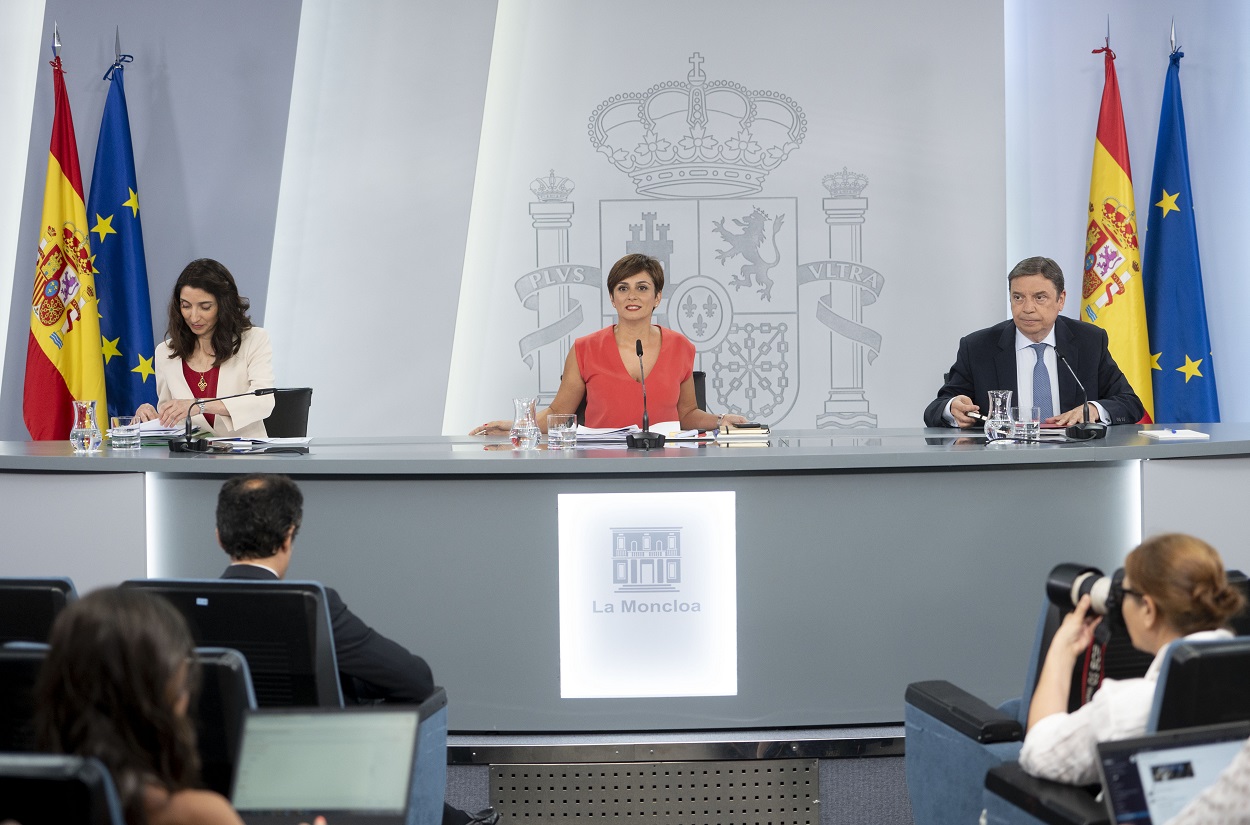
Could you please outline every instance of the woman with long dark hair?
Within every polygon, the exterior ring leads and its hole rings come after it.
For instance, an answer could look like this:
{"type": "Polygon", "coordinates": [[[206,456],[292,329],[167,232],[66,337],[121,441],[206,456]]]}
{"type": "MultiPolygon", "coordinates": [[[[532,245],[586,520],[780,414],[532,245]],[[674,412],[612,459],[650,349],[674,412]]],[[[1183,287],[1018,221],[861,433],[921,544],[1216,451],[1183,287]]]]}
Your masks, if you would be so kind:
{"type": "Polygon", "coordinates": [[[103,589],[70,604],[56,619],[50,637],[50,650],[39,678],[37,723],[38,739],[45,750],[97,758],[108,768],[117,787],[128,825],[241,825],[241,820],[224,796],[198,788],[199,765],[194,724],[187,714],[199,677],[191,636],[180,613],[160,597],[137,590],[103,589]]]}
{"type": "Polygon", "coordinates": [[[156,347],[154,361],[159,405],[142,404],[135,414],[142,421],[158,418],[167,426],[181,426],[190,411],[194,426],[212,431],[215,435],[262,438],[267,436],[263,422],[273,410],[273,395],[239,397],[225,401],[205,400],[274,386],[271,348],[267,332],[253,324],[248,315],[249,301],[240,295],[231,273],[220,262],[207,258],[191,261],[178,277],[168,309],[167,339],[156,347]]]}

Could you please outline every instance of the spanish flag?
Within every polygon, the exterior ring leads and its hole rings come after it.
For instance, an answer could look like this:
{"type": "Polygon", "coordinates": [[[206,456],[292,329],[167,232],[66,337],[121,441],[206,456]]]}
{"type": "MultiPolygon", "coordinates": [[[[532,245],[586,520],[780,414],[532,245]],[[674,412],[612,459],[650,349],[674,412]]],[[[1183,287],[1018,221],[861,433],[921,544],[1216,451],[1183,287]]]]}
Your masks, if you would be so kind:
{"type": "Polygon", "coordinates": [[[1107,47],[1093,52],[1104,54],[1105,79],[1093,156],[1082,290],[1081,317],[1107,330],[1111,355],[1127,378],[1146,409],[1146,420],[1153,420],[1154,412],[1151,370],[1139,245],[1132,179],[1123,115],[1113,52],[1107,47]]]}
{"type": "Polygon", "coordinates": [[[101,338],[89,234],[76,141],[60,58],[52,60],[55,104],[37,260],[31,304],[30,331],[24,388],[23,410],[25,425],[34,440],[68,439],[73,420],[72,400],[96,400],[97,415],[106,416],[105,389],[101,338]]]}

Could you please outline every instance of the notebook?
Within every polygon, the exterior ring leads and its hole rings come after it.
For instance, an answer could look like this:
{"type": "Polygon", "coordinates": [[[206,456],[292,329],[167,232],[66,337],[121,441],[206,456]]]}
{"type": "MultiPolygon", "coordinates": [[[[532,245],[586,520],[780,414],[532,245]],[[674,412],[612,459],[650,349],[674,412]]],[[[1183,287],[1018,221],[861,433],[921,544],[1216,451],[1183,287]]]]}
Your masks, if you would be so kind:
{"type": "Polygon", "coordinates": [[[1099,768],[1111,822],[1138,825],[1162,825],[1181,811],[1186,804],[1214,782],[1236,755],[1250,735],[1250,721],[1170,731],[1148,736],[1098,743],[1099,768]]]}
{"type": "Polygon", "coordinates": [[[247,825],[278,825],[313,821],[314,816],[323,815],[334,825],[406,825],[412,803],[420,716],[418,707],[381,706],[353,708],[291,708],[251,711],[246,718],[235,769],[231,802],[247,825]]]}

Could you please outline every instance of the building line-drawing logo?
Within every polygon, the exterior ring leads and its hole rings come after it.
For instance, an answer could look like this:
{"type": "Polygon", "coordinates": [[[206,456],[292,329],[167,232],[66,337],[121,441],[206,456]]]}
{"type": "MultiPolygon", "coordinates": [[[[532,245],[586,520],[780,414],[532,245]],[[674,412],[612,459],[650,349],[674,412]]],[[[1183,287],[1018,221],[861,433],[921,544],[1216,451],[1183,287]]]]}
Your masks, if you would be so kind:
{"type": "Polygon", "coordinates": [[[621,255],[640,252],[658,258],[664,266],[667,285],[654,321],[684,334],[696,346],[696,370],[706,371],[709,407],[777,425],[796,405],[800,380],[799,320],[804,317],[824,327],[827,346],[807,344],[813,370],[828,371],[829,390],[822,409],[800,410],[800,416],[821,428],[874,427],[877,422],[865,390],[864,374],[882,349],[882,336],[864,323],[863,309],[879,299],[885,276],[863,263],[862,228],[867,214],[866,177],[845,167],[820,181],[830,196],[821,201],[828,238],[828,259],[802,263],[799,256],[800,201],[797,195],[764,195],[769,175],[803,146],[808,120],[799,103],[778,91],[753,91],[736,82],[707,79],[701,53],[693,53],[686,79],[655,83],[644,92],[616,93],[599,104],[588,119],[589,145],[630,178],[639,199],[599,199],[599,261],[593,265],[572,263],[569,252],[574,183],[552,171],[532,183],[529,210],[535,234],[535,269],[514,281],[519,301],[536,316],[536,329],[518,340],[522,360],[533,371],[540,403],[554,398],[573,339],[615,322],[615,313],[603,288],[603,274],[621,255]],[[598,317],[587,307],[598,300],[598,317]]]}
{"type": "Polygon", "coordinates": [[[682,576],[681,541],[681,528],[651,527],[647,528],[612,528],[612,581],[617,593],[658,592],[678,592],[682,576]]]}
{"type": "Polygon", "coordinates": [[[685,573],[682,555],[682,527],[611,527],[610,580],[614,592],[623,597],[615,601],[591,600],[591,613],[596,614],[702,613],[702,604],[697,601],[687,601],[678,597],[685,573]],[[654,599],[655,595],[673,598],[654,599]]]}

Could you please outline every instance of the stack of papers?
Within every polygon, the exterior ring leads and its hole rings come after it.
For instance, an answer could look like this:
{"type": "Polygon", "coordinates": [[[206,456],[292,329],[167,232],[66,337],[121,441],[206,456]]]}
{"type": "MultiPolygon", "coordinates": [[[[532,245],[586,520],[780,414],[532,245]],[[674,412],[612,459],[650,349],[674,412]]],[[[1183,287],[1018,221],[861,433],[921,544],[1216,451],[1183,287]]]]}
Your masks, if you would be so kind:
{"type": "Polygon", "coordinates": [[[1205,440],[1210,438],[1209,434],[1195,430],[1183,429],[1164,428],[1160,429],[1141,430],[1141,435],[1160,441],[1189,440],[1205,440]]]}
{"type": "Polygon", "coordinates": [[[214,451],[237,453],[308,453],[311,439],[307,437],[290,437],[284,438],[249,439],[235,438],[221,438],[212,440],[214,451]]]}
{"type": "Polygon", "coordinates": [[[159,419],[153,419],[140,423],[140,434],[141,438],[166,438],[174,436],[182,436],[185,432],[185,426],[181,425],[174,427],[164,427],[159,419]]]}
{"type": "Polygon", "coordinates": [[[579,425],[577,432],[577,445],[588,444],[624,444],[628,434],[641,432],[641,428],[636,425],[619,428],[593,428],[579,425]]]}

